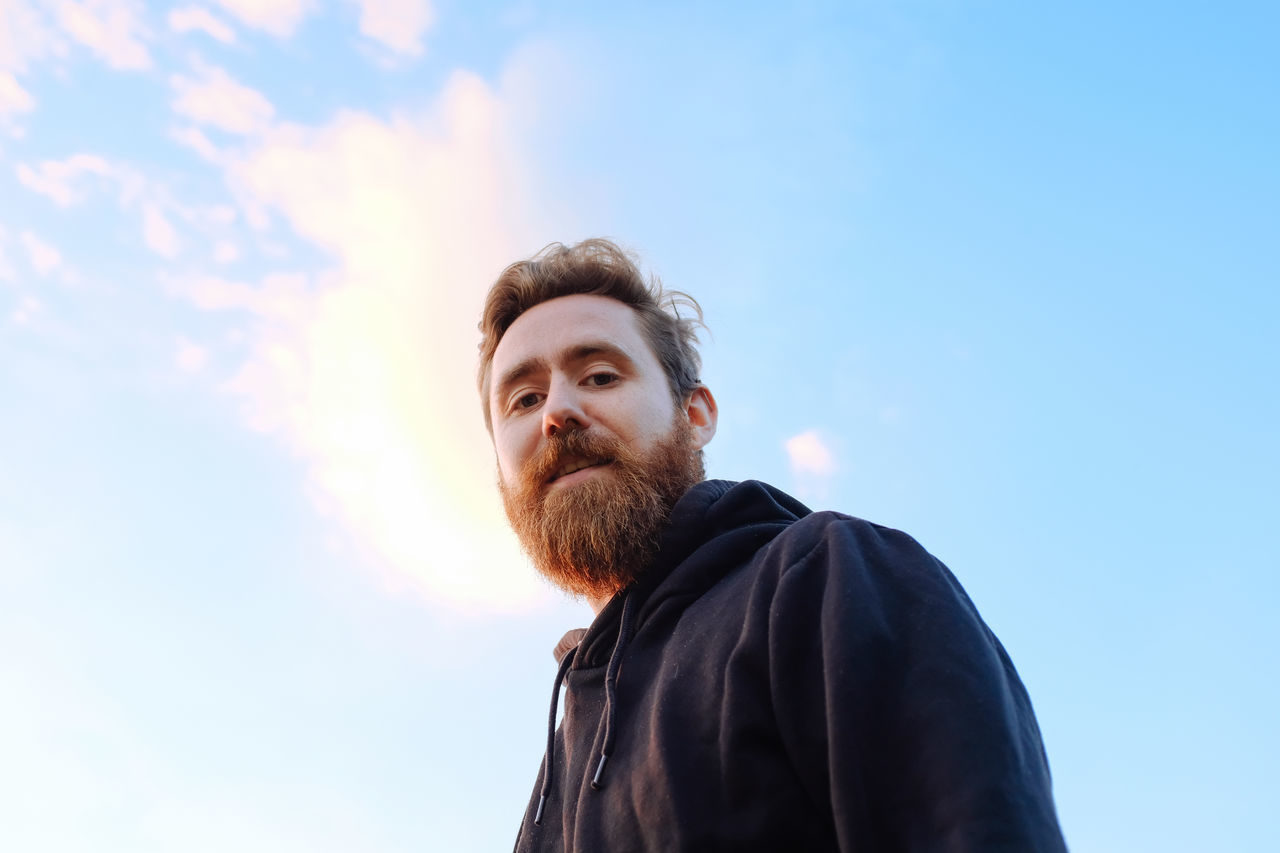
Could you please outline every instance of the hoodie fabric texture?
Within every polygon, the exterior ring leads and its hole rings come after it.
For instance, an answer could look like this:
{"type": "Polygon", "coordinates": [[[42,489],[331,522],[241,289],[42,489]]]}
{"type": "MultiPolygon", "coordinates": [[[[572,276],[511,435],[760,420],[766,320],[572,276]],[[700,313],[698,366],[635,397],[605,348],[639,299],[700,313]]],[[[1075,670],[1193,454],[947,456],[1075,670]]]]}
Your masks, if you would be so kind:
{"type": "Polygon", "coordinates": [[[514,848],[518,851],[1063,851],[1046,758],[1030,701],[1012,663],[953,575],[908,535],[835,512],[812,513],[795,499],[761,482],[705,481],[678,501],[652,568],[608,604],[561,662],[548,726],[553,729],[561,680],[565,686],[564,717],[550,744],[514,848]]]}

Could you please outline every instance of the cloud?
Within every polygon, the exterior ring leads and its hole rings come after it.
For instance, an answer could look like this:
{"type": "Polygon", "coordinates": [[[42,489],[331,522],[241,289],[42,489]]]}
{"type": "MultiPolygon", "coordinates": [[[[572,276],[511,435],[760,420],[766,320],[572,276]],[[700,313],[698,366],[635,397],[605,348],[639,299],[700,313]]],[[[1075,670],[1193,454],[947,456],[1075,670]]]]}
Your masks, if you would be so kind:
{"type": "Polygon", "coordinates": [[[826,479],[836,471],[836,457],[816,429],[811,429],[788,438],[783,444],[787,452],[787,460],[791,462],[791,472],[797,479],[813,481],[826,479]]]}
{"type": "Polygon", "coordinates": [[[235,218],[234,211],[225,206],[203,209],[184,208],[173,203],[166,187],[146,178],[127,165],[111,163],[98,155],[79,153],[60,161],[55,160],[43,161],[37,165],[19,164],[15,171],[20,183],[64,208],[83,202],[88,195],[87,178],[96,179],[97,185],[114,189],[119,209],[126,211],[139,211],[142,242],[150,250],[168,260],[180,255],[183,243],[169,215],[175,214],[212,239],[220,239],[229,221],[227,217],[235,218]]]}
{"type": "Polygon", "coordinates": [[[203,276],[172,281],[170,288],[204,310],[248,315],[247,356],[224,388],[240,399],[246,424],[276,437],[307,465],[310,489],[320,508],[336,517],[394,584],[409,584],[431,598],[478,609],[519,607],[546,594],[506,527],[496,493],[494,464],[473,382],[479,312],[486,285],[507,262],[542,245],[524,226],[539,221],[530,211],[527,171],[512,147],[523,131],[513,123],[514,106],[475,75],[455,73],[427,113],[383,119],[345,111],[321,127],[283,124],[269,128],[228,163],[227,176],[248,220],[259,210],[279,216],[303,239],[327,251],[335,266],[322,274],[269,276],[254,283],[203,276]]]}
{"type": "Polygon", "coordinates": [[[240,250],[234,242],[227,240],[220,240],[214,244],[212,255],[213,259],[216,263],[225,265],[233,262],[239,259],[241,255],[240,250]]]}
{"type": "Polygon", "coordinates": [[[15,76],[11,73],[0,70],[0,120],[3,120],[17,113],[31,111],[35,107],[35,102],[31,95],[18,82],[15,76]]]}
{"type": "Polygon", "coordinates": [[[179,369],[187,373],[197,373],[205,367],[209,359],[208,350],[180,336],[176,342],[174,357],[174,362],[179,369]]]}
{"type": "Polygon", "coordinates": [[[180,253],[181,243],[176,230],[167,218],[159,205],[155,203],[146,203],[142,213],[144,242],[150,249],[163,257],[172,259],[180,253]]]}
{"type": "Polygon", "coordinates": [[[262,30],[279,37],[290,37],[302,20],[311,9],[312,3],[308,0],[216,0],[220,6],[249,27],[262,30]]]}
{"type": "MultiPolygon", "coordinates": [[[[263,130],[274,114],[274,107],[260,92],[236,82],[224,69],[200,64],[196,70],[198,78],[174,75],[170,82],[176,96],[172,106],[175,112],[198,123],[209,125],[233,134],[246,135],[263,130]]],[[[195,140],[197,150],[200,141],[195,140]]]]}
{"type": "Polygon", "coordinates": [[[140,39],[144,31],[140,18],[142,5],[128,0],[85,0],[81,2],[62,0],[56,8],[57,18],[64,32],[77,42],[87,47],[111,67],[120,70],[142,70],[151,67],[150,55],[140,39]]]}
{"type": "MultiPolygon", "coordinates": [[[[291,317],[307,309],[309,282],[303,273],[274,273],[264,277],[258,285],[209,275],[194,275],[169,280],[167,287],[171,293],[185,298],[197,307],[207,311],[245,311],[270,321],[288,323],[291,317]]],[[[262,429],[269,429],[271,424],[258,424],[262,429]]]]}
{"type": "Polygon", "coordinates": [[[15,170],[18,180],[29,189],[47,197],[60,207],[68,207],[83,200],[85,193],[77,184],[82,176],[91,175],[110,178],[115,172],[109,163],[98,155],[76,154],[62,161],[50,160],[43,161],[36,167],[20,163],[15,170]]]}
{"type": "Polygon", "coordinates": [[[172,128],[169,134],[171,139],[192,150],[202,159],[210,163],[219,164],[223,161],[222,153],[214,143],[200,129],[189,126],[172,128]]]}
{"type": "Polygon", "coordinates": [[[10,314],[9,319],[12,324],[19,326],[30,326],[43,311],[44,305],[33,296],[27,295],[22,297],[18,304],[10,314]]]}
{"type": "Polygon", "coordinates": [[[226,24],[202,7],[193,6],[171,9],[167,19],[170,30],[180,33],[199,31],[224,44],[233,44],[236,39],[234,31],[226,24]]]}
{"type": "Polygon", "coordinates": [[[414,56],[422,53],[422,37],[434,22],[434,10],[429,0],[353,0],[360,8],[359,30],[363,35],[386,46],[396,53],[414,56]]]}
{"type": "Polygon", "coordinates": [[[62,256],[54,247],[45,242],[32,232],[28,230],[21,233],[20,239],[26,249],[31,267],[41,276],[47,276],[63,265],[62,256]]]}
{"type": "Polygon", "coordinates": [[[4,227],[0,224],[0,281],[13,281],[15,277],[14,271],[11,263],[8,258],[6,247],[8,236],[4,227]]]}
{"type": "Polygon", "coordinates": [[[60,36],[45,20],[33,5],[25,0],[0,0],[0,71],[21,72],[26,70],[30,61],[50,55],[66,55],[66,44],[60,36]]]}

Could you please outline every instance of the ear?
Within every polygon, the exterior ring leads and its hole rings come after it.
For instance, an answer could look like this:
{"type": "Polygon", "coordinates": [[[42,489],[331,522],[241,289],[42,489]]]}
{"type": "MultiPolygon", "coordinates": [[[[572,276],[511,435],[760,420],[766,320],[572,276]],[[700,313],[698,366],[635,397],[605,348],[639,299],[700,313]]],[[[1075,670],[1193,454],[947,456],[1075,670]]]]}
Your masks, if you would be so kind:
{"type": "Polygon", "coordinates": [[[695,448],[701,450],[715,436],[718,416],[718,408],[713,395],[706,386],[700,386],[692,391],[684,406],[684,411],[693,430],[694,444],[695,448]]]}

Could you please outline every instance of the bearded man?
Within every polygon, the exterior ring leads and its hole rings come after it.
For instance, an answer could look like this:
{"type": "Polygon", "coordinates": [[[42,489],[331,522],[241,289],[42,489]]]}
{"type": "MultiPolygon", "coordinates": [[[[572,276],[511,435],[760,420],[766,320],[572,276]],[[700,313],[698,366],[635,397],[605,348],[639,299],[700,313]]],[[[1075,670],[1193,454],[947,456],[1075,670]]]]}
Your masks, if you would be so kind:
{"type": "Polygon", "coordinates": [[[516,844],[516,851],[1063,851],[1046,758],[1028,696],[1009,658],[951,573],[907,535],[842,514],[813,511],[763,482],[704,481],[702,449],[715,434],[719,410],[701,381],[695,334],[702,317],[695,301],[644,279],[631,257],[607,240],[590,240],[568,248],[557,244],[506,269],[490,290],[483,313],[479,384],[507,515],[536,568],[562,589],[586,599],[598,614],[589,628],[570,631],[559,645],[545,756],[516,844]],[[562,683],[566,689],[564,721],[554,726],[562,683]]]}

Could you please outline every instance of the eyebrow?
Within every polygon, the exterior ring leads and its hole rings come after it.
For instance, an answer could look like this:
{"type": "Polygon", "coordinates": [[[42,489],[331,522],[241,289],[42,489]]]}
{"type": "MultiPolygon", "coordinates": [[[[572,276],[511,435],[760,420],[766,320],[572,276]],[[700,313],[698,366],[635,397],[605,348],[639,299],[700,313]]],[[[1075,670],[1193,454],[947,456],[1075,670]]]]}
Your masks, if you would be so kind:
{"type": "MultiPolygon", "coordinates": [[[[625,350],[614,343],[606,340],[596,340],[579,343],[557,354],[557,361],[562,364],[569,364],[586,360],[601,355],[606,356],[617,361],[624,367],[634,367],[635,361],[625,350]]],[[[495,395],[501,396],[511,387],[531,374],[548,368],[549,360],[542,356],[534,356],[520,362],[505,372],[494,387],[495,395]]]]}

